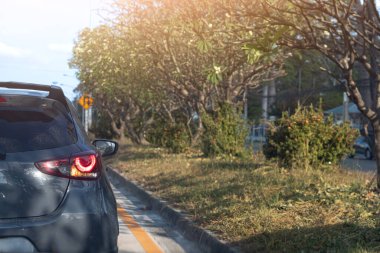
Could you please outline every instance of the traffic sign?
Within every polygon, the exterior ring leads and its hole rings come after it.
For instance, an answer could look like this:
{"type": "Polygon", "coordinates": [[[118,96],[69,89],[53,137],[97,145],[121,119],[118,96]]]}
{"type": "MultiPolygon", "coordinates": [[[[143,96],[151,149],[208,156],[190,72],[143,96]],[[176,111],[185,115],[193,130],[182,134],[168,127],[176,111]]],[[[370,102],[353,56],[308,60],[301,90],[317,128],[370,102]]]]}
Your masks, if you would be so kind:
{"type": "Polygon", "coordinates": [[[87,95],[84,95],[79,98],[78,103],[86,110],[90,108],[93,104],[94,100],[91,96],[87,95]]]}

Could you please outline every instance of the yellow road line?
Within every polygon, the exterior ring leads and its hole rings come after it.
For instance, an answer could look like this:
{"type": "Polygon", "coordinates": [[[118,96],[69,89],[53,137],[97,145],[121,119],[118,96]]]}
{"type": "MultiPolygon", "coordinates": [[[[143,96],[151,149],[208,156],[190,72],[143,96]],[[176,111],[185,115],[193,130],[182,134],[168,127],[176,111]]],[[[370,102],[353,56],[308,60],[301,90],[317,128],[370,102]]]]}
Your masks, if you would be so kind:
{"type": "Polygon", "coordinates": [[[147,253],[163,253],[161,249],[158,246],[150,237],[147,233],[133,218],[126,210],[119,205],[118,206],[118,212],[119,216],[122,220],[127,226],[141,245],[146,252],[147,253]]]}

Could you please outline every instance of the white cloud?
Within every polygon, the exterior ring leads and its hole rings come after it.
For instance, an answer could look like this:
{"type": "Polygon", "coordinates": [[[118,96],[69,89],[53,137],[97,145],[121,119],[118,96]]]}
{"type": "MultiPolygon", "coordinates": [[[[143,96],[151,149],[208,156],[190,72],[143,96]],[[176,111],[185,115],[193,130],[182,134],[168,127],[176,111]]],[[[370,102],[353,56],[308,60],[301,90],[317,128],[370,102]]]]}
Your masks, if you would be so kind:
{"type": "Polygon", "coordinates": [[[54,44],[49,44],[48,46],[49,50],[57,52],[67,53],[71,53],[72,52],[73,44],[68,44],[56,43],[52,43],[54,44]]]}
{"type": "Polygon", "coordinates": [[[0,55],[5,56],[7,56],[19,58],[24,57],[30,53],[26,50],[8,45],[2,42],[0,42],[0,55]]]}

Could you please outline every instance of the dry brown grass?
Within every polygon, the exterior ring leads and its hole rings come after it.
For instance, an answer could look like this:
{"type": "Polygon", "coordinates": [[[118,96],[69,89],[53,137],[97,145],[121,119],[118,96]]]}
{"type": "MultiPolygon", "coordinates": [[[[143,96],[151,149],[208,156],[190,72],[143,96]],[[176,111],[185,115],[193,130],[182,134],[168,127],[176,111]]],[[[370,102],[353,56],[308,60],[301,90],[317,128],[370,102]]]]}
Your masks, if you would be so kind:
{"type": "Polygon", "coordinates": [[[218,236],[234,245],[238,245],[244,252],[312,252],[376,252],[380,251],[379,207],[380,197],[367,189],[364,184],[373,176],[365,173],[342,170],[335,168],[330,168],[323,171],[287,170],[279,168],[273,163],[266,161],[258,155],[248,162],[222,160],[202,158],[200,154],[195,152],[186,154],[175,155],[169,154],[162,149],[143,147],[128,146],[121,149],[119,160],[113,165],[122,171],[128,178],[136,181],[146,189],[151,191],[157,196],[168,201],[173,207],[185,210],[196,223],[215,232],[218,236]]]}

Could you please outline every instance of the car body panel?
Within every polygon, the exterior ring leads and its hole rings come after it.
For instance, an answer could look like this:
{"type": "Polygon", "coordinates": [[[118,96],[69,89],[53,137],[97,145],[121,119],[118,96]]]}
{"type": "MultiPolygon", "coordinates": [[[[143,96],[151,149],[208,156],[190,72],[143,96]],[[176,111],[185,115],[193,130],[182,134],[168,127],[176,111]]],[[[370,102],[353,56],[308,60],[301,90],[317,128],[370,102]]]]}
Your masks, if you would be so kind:
{"type": "Polygon", "coordinates": [[[63,95],[59,87],[54,87],[35,85],[0,82],[0,87],[12,88],[14,86],[22,89],[30,87],[43,90],[42,95],[37,93],[28,94],[13,94],[12,91],[2,94],[0,88],[0,110],[9,110],[7,115],[0,113],[0,122],[6,120],[8,136],[0,135],[0,249],[11,249],[10,241],[20,242],[24,249],[20,248],[20,253],[24,250],[29,253],[31,244],[35,252],[117,252],[118,223],[116,201],[106,174],[100,153],[90,142],[83,128],[73,105],[63,95]],[[35,164],[42,161],[49,161],[63,158],[68,159],[76,155],[89,152],[98,154],[97,159],[98,176],[90,180],[56,176],[40,171],[35,164]],[[58,141],[59,145],[51,145],[42,141],[57,137],[54,133],[61,134],[53,129],[52,135],[42,135],[44,131],[50,131],[51,129],[40,131],[39,127],[22,129],[24,123],[29,124],[34,118],[25,116],[29,112],[37,114],[35,121],[43,127],[45,122],[49,122],[57,114],[54,110],[63,113],[57,117],[66,122],[58,128],[68,132],[63,141],[58,141]],[[28,131],[41,135],[42,142],[35,143],[29,140],[27,146],[19,142],[28,137],[28,131]],[[17,139],[17,146],[10,146],[3,138],[17,139]],[[16,112],[22,110],[24,114],[16,116],[9,113],[12,109],[16,112]],[[18,122],[17,131],[13,132],[12,125],[8,122],[18,122]],[[49,106],[56,109],[48,109],[49,106]]]}
{"type": "Polygon", "coordinates": [[[65,195],[69,183],[69,179],[65,178],[56,177],[44,174],[37,169],[34,165],[34,163],[8,162],[0,161],[0,218],[11,218],[36,217],[46,215],[56,210],[65,195]]]}
{"type": "Polygon", "coordinates": [[[72,180],[62,203],[58,209],[46,216],[30,218],[8,219],[0,219],[0,238],[13,237],[21,237],[26,238],[34,244],[37,251],[46,252],[110,252],[117,251],[117,235],[118,233],[117,215],[113,201],[109,197],[102,193],[101,180],[88,181],[78,180],[72,180]],[[103,205],[99,205],[99,203],[107,203],[103,205]],[[83,195],[83,191],[87,194],[83,195]]]}

